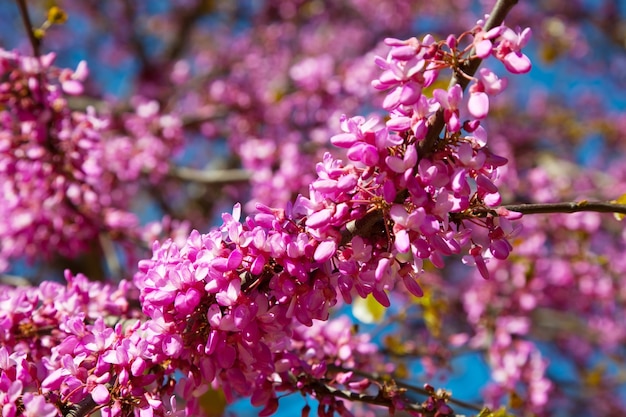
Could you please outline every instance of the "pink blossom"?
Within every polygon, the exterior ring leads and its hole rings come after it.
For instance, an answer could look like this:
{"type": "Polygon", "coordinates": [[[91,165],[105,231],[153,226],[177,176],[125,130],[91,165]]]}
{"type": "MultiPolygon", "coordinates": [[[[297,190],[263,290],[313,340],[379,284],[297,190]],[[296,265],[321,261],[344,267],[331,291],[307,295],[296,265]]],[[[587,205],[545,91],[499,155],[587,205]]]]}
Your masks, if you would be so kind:
{"type": "Polygon", "coordinates": [[[503,62],[507,70],[515,74],[527,73],[531,68],[531,64],[529,58],[520,51],[528,42],[532,33],[530,28],[526,28],[521,32],[516,32],[509,28],[505,28],[500,35],[498,39],[498,44],[495,49],[494,53],[497,58],[503,62]]]}
{"type": "Polygon", "coordinates": [[[468,102],[468,109],[470,114],[477,119],[482,119],[486,117],[489,111],[489,99],[486,93],[482,92],[471,92],[468,102]]]}
{"type": "Polygon", "coordinates": [[[481,58],[484,59],[488,57],[491,54],[493,45],[491,40],[499,36],[503,29],[503,26],[492,28],[492,29],[486,32],[480,27],[474,36],[474,40],[473,42],[475,50],[476,55],[481,58]]]}
{"type": "Polygon", "coordinates": [[[29,392],[23,394],[22,400],[24,404],[24,409],[23,416],[28,417],[56,417],[60,415],[57,409],[54,405],[47,402],[45,396],[34,394],[29,392]]]}
{"type": "Polygon", "coordinates": [[[456,84],[447,91],[440,89],[436,89],[433,91],[433,95],[444,111],[444,119],[448,128],[451,132],[455,132],[459,131],[461,127],[459,117],[458,106],[463,96],[462,88],[457,84],[456,84]]]}
{"type": "Polygon", "coordinates": [[[105,384],[99,384],[92,390],[91,395],[93,399],[96,404],[107,404],[110,400],[110,394],[109,390],[105,384]]]}

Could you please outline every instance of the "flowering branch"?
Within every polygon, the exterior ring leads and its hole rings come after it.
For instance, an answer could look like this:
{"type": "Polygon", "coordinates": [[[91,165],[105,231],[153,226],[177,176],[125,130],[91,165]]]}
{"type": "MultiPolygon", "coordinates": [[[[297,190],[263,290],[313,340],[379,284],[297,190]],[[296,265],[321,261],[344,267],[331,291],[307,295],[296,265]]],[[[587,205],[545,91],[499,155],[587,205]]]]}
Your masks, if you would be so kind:
{"type": "MultiPolygon", "coordinates": [[[[324,367],[332,363],[368,370],[374,350],[366,337],[352,335],[345,319],[330,321],[330,312],[340,299],[350,304],[354,297],[374,297],[383,307],[392,304],[388,294],[399,284],[416,297],[424,295],[418,282],[425,260],[442,269],[445,256],[462,253],[487,277],[484,255],[504,259],[509,255],[510,222],[485,214],[485,221],[449,222],[450,213],[473,213],[474,208],[489,207],[499,214],[500,195],[494,181],[505,160],[485,148],[486,135],[480,122],[488,113],[488,96],[502,91],[504,82],[486,68],[473,80],[481,60],[492,54],[514,74],[529,71],[531,62],[520,52],[529,36],[499,25],[516,1],[499,0],[485,29],[480,21],[472,30],[437,42],[430,34],[422,40],[386,39],[391,49],[386,59],[377,57],[377,64],[385,70],[374,87],[390,91],[382,106],[391,116],[385,125],[359,118],[341,119],[342,134],[332,136],[332,144],[349,149],[346,156],[357,164],[344,164],[327,153],[315,169],[319,177],[311,184],[309,198],[301,195],[284,209],[258,205],[256,214],[240,222],[241,206],[222,216],[223,224],[205,235],[193,230],[185,242],[154,243],[152,259],[141,261],[133,280],[143,315],[129,328],[109,325],[108,317],[134,316],[125,297],[130,284],[121,282],[119,288],[89,287],[83,278],[66,273],[68,289],[46,284],[25,299],[34,301],[20,310],[11,322],[22,323],[0,355],[3,364],[22,338],[42,328],[64,327],[63,342],[42,343],[31,356],[51,356],[44,379],[36,382],[52,411],[61,402],[77,406],[67,415],[84,416],[99,407],[106,416],[130,405],[142,415],[164,412],[163,399],[184,396],[208,383],[221,387],[229,402],[237,396],[250,397],[253,405],[266,405],[261,415],[274,413],[281,390],[316,394],[325,410],[342,410],[341,398],[386,406],[391,410],[406,408],[426,415],[453,416],[447,391],[399,385],[391,378],[353,380],[351,375],[328,376],[324,367]],[[107,299],[105,311],[89,311],[91,320],[73,319],[78,309],[102,301],[83,298],[86,306],[72,306],[40,326],[31,311],[64,295],[73,299],[77,292],[107,299]],[[435,89],[432,96],[422,94],[445,68],[455,71],[449,91],[435,89]],[[473,79],[468,108],[473,119],[461,124],[459,109],[463,89],[473,79]],[[408,389],[428,396],[420,405],[404,395],[408,389]],[[303,375],[303,386],[289,385],[290,375],[303,375]],[[458,48],[471,35],[473,44],[458,48]],[[436,142],[445,124],[445,138],[436,142]],[[183,377],[171,385],[176,374],[183,377]],[[106,383],[117,377],[114,387],[106,383]],[[346,241],[344,229],[352,235],[346,241]]],[[[164,161],[181,142],[183,124],[180,117],[162,113],[158,101],[137,103],[136,114],[121,118],[129,138],[163,138],[138,147],[120,146],[112,156],[99,135],[112,120],[103,120],[93,111],[71,112],[63,95],[80,95],[86,68],[56,73],[47,65],[48,95],[42,100],[55,118],[41,141],[58,138],[52,157],[43,148],[24,149],[29,158],[46,161],[60,153],[82,169],[58,173],[64,182],[45,183],[32,192],[51,189],[69,202],[68,212],[88,228],[82,241],[89,242],[103,230],[114,229],[119,233],[136,226],[137,219],[101,197],[111,191],[104,172],[92,169],[92,160],[118,162],[118,155],[147,155],[116,166],[111,173],[122,182],[136,180],[141,173],[149,173],[150,189],[167,213],[172,209],[158,191],[159,181],[166,175],[207,184],[249,180],[250,174],[244,171],[203,172],[145,161],[164,161]],[[98,213],[106,213],[106,228],[97,227],[98,213]]],[[[15,396],[28,408],[32,389],[7,375],[3,385],[14,384],[15,396]]],[[[133,31],[130,41],[141,62],[149,64],[144,46],[133,31]]],[[[16,56],[12,75],[30,80],[16,56]]],[[[193,397],[185,405],[186,415],[195,415],[199,400],[193,397]]],[[[127,21],[136,19],[132,3],[123,2],[127,21]]],[[[11,119],[12,125],[38,118],[11,119]]],[[[54,232],[55,221],[42,224],[54,232]]],[[[14,144],[20,150],[32,141],[14,144]]],[[[110,258],[111,269],[116,269],[116,259],[110,258]]]]}
{"type": "MultiPolygon", "coordinates": [[[[373,84],[376,89],[391,89],[382,106],[391,112],[392,118],[387,124],[387,129],[416,142],[401,151],[402,160],[399,156],[385,156],[392,164],[390,170],[396,173],[405,172],[411,167],[416,179],[445,159],[441,154],[436,158],[431,158],[441,147],[437,142],[442,129],[446,127],[451,140],[443,145],[453,147],[461,128],[458,105],[469,82],[474,79],[467,107],[474,120],[465,122],[463,127],[470,135],[462,150],[463,155],[454,156],[453,159],[463,159],[464,170],[473,161],[490,159],[489,167],[484,166],[485,174],[492,175],[495,167],[504,163],[502,159],[486,156],[477,157],[472,153],[484,146],[484,130],[480,125],[480,120],[488,114],[487,90],[491,95],[498,94],[506,85],[505,80],[501,80],[487,68],[481,71],[480,79],[472,78],[483,60],[492,54],[502,61],[511,73],[523,73],[530,70],[530,60],[519,51],[530,35],[529,28],[519,35],[502,25],[507,14],[518,0],[498,0],[483,28],[480,23],[472,30],[457,38],[450,36],[443,42],[435,43],[433,38],[425,37],[422,43],[415,38],[405,41],[391,39],[385,40],[392,48],[386,60],[381,59],[376,63],[386,70],[373,84]],[[442,66],[452,68],[454,72],[447,91],[435,89],[432,99],[425,98],[421,89],[433,82],[442,66]],[[472,34],[473,46],[460,51],[456,48],[466,34],[472,34]],[[470,55],[463,59],[468,50],[470,55]]],[[[356,235],[364,237],[388,232],[385,222],[385,208],[376,206],[362,217],[348,223],[342,233],[342,245],[356,235]]],[[[368,165],[384,156],[375,155],[375,147],[352,142],[353,135],[337,135],[332,142],[339,147],[351,147],[348,158],[361,161],[368,165]]],[[[386,202],[399,205],[416,196],[411,197],[411,179],[402,183],[391,199],[385,194],[386,202]]],[[[490,200],[488,206],[493,207],[499,204],[497,189],[490,180],[480,182],[486,187],[478,193],[490,200]]],[[[363,129],[355,137],[370,133],[363,129]]],[[[371,128],[368,122],[362,126],[371,128]]]]}
{"type": "MultiPolygon", "coordinates": [[[[475,47],[471,53],[473,58],[466,61],[452,76],[448,89],[449,90],[455,85],[459,85],[464,91],[470,81],[470,77],[474,75],[480,66],[482,59],[475,56],[475,47]],[[467,75],[458,77],[461,73],[467,75]]],[[[434,122],[430,125],[425,140],[420,144],[421,155],[425,156],[432,152],[441,132],[445,125],[444,114],[444,109],[442,108],[437,111],[434,122]]],[[[502,24],[509,11],[517,4],[518,0],[498,0],[491,12],[484,28],[485,33],[502,24]]]]}

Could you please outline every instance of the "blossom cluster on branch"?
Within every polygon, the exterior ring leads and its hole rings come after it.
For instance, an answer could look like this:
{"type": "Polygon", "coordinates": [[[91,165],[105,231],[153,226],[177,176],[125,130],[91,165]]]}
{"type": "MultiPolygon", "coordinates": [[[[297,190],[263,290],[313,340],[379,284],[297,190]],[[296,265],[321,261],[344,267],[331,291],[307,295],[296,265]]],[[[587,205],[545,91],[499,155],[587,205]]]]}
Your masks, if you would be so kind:
{"type": "MultiPolygon", "coordinates": [[[[299,391],[312,394],[322,402],[324,413],[350,414],[340,400],[325,401],[337,387],[348,387],[353,394],[366,392],[372,382],[347,372],[331,376],[330,363],[367,370],[374,348],[366,339],[352,337],[342,319],[320,332],[313,323],[326,320],[339,295],[349,304],[355,296],[373,295],[384,306],[391,304],[386,292],[400,285],[416,296],[423,294],[417,280],[426,259],[443,268],[445,255],[459,254],[464,249],[486,277],[485,257],[506,258],[511,247],[506,238],[513,231],[505,218],[520,217],[502,209],[482,220],[451,220],[450,212],[469,216],[473,207],[495,207],[501,202],[496,185],[497,168],[507,162],[486,149],[486,132],[479,122],[488,113],[488,94],[497,94],[505,83],[485,68],[472,87],[468,106],[472,119],[461,123],[462,88],[458,85],[432,91],[432,97],[422,94],[447,67],[458,73],[467,60],[497,56],[514,72],[527,72],[531,64],[519,50],[527,38],[501,25],[487,32],[479,25],[471,32],[436,43],[433,38],[386,41],[392,47],[387,57],[376,60],[385,71],[373,85],[390,91],[382,104],[391,114],[386,124],[358,117],[341,119],[342,132],[330,140],[336,145],[347,149],[348,165],[327,154],[317,167],[318,179],[311,184],[309,197],[300,196],[284,210],[258,205],[258,212],[241,223],[239,205],[232,214],[224,214],[222,226],[204,235],[194,231],[180,248],[172,240],[154,246],[152,259],[140,262],[134,281],[145,320],[138,320],[127,304],[103,303],[99,315],[87,310],[102,297],[115,299],[128,290],[126,281],[112,294],[79,276],[67,275],[69,287],[46,283],[37,290],[10,291],[4,301],[3,383],[9,393],[2,404],[7,416],[35,410],[46,415],[87,415],[99,408],[104,415],[119,416],[137,410],[141,416],[179,412],[162,404],[176,393],[187,400],[185,414],[199,413],[197,398],[211,385],[221,387],[230,401],[236,396],[252,397],[252,404],[264,406],[263,415],[274,413],[278,403],[276,391],[299,391]],[[431,149],[422,146],[437,112],[444,113],[446,133],[431,149]],[[350,230],[350,224],[358,224],[368,217],[375,220],[367,230],[350,230]],[[470,36],[476,41],[476,56],[471,42],[462,51],[457,46],[470,36]],[[38,395],[31,394],[31,387],[37,387],[38,395]]],[[[50,56],[24,59],[11,56],[4,62],[21,66],[9,73],[15,78],[25,77],[23,96],[36,102],[17,101],[18,92],[9,90],[5,102],[19,109],[17,122],[32,118],[34,127],[45,129],[37,140],[6,141],[17,150],[11,154],[35,166],[37,157],[67,157],[76,160],[47,165],[65,170],[56,175],[63,191],[58,201],[78,213],[85,211],[102,212],[92,207],[101,191],[103,172],[91,168],[89,150],[104,151],[97,129],[106,125],[91,112],[90,124],[66,133],[58,127],[83,118],[79,112],[70,112],[61,93],[79,94],[86,69],[82,63],[77,72],[59,72],[59,85],[40,83],[55,73],[50,56]],[[69,175],[84,191],[75,198],[95,197],[74,202],[71,183],[63,189],[69,175]],[[30,70],[23,65],[43,63],[43,67],[30,70]],[[39,87],[49,94],[36,100],[39,87]]],[[[402,395],[388,390],[378,395],[382,404],[397,410],[412,407],[402,395]]],[[[138,108],[139,117],[151,117],[159,110],[153,104],[138,108]]],[[[177,124],[160,119],[164,134],[177,124]]],[[[135,178],[141,169],[119,169],[135,178]]]]}

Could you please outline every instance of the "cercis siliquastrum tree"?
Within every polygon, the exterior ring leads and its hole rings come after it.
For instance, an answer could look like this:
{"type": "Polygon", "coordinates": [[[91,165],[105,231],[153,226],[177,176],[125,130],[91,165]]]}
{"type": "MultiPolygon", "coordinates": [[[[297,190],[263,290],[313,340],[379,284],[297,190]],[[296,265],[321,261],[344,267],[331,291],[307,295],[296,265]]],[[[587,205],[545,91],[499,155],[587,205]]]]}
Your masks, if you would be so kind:
{"type": "MultiPolygon", "coordinates": [[[[33,31],[25,1],[17,1],[33,47],[33,56],[2,50],[0,173],[3,193],[0,206],[5,222],[0,230],[3,267],[18,256],[78,256],[95,239],[138,245],[171,228],[178,238],[152,244],[152,258],[139,261],[135,275],[114,285],[90,281],[86,276],[66,271],[64,284],[44,280],[38,287],[4,287],[0,300],[0,403],[3,415],[50,416],[203,415],[207,391],[220,390],[229,402],[245,396],[267,416],[277,411],[281,396],[298,392],[318,400],[318,415],[354,415],[363,411],[359,404],[424,416],[455,415],[455,406],[472,408],[481,415],[506,415],[462,402],[427,384],[423,389],[393,377],[396,368],[388,358],[412,352],[403,337],[382,349],[368,335],[355,332],[347,316],[332,317],[331,310],[366,298],[386,307],[423,297],[425,281],[429,300],[446,287],[432,267],[447,271],[449,261],[460,258],[488,280],[473,281],[461,297],[474,334],[444,332],[450,345],[464,345],[486,350],[495,381],[486,394],[488,404],[499,405],[506,399],[525,412],[546,413],[549,394],[558,390],[545,374],[546,364],[531,337],[528,313],[554,315],[560,287],[579,281],[593,266],[568,262],[590,249],[619,254],[619,247],[601,247],[596,212],[626,213],[626,207],[616,202],[588,201],[502,205],[501,187],[506,188],[507,159],[488,148],[488,130],[483,121],[490,115],[490,101],[507,87],[507,81],[481,62],[499,60],[510,73],[527,73],[532,65],[522,50],[530,38],[530,30],[511,29],[502,23],[515,1],[500,0],[487,18],[459,36],[385,39],[386,55],[372,60],[380,68],[372,87],[383,92],[383,117],[342,116],[330,142],[344,153],[325,153],[317,165],[308,192],[279,207],[256,203],[254,213],[242,220],[240,204],[222,216],[222,224],[206,233],[184,233],[184,225],[153,225],[142,230],[129,202],[144,180],[152,189],[172,173],[167,157],[182,147],[183,116],[162,109],[157,84],[151,86],[156,99],[134,98],[131,111],[119,113],[72,107],[71,97],[82,97],[88,73],[85,62],[73,70],[55,67],[55,55],[40,53],[41,30],[33,31]],[[522,214],[583,212],[580,217],[561,214],[556,225],[532,219],[526,231],[519,231],[522,214]],[[575,244],[559,250],[557,223],[588,233],[575,244]],[[552,253],[538,251],[531,238],[553,242],[564,260],[550,264],[552,253]],[[555,297],[537,297],[535,285],[555,297]],[[534,275],[559,278],[532,280],[534,275]],[[451,80],[445,89],[440,81],[451,80]]],[[[618,308],[612,281],[590,280],[572,312],[596,312],[598,330],[619,328],[600,312],[618,308]]],[[[299,90],[315,89],[332,77],[320,70],[326,57],[292,67],[292,79],[299,90]]],[[[530,178],[546,190],[554,186],[540,170],[530,178]]],[[[46,27],[65,18],[61,9],[52,8],[46,27]]],[[[610,273],[621,274],[620,267],[613,265],[610,273]]],[[[443,333],[430,322],[432,334],[443,333]]]]}

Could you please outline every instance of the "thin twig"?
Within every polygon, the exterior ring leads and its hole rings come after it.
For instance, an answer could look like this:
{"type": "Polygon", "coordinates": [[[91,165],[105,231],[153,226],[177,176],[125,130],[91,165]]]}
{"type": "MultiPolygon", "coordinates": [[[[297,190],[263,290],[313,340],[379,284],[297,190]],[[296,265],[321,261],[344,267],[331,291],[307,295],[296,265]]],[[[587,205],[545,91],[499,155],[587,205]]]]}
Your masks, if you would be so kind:
{"type": "MultiPolygon", "coordinates": [[[[92,394],[89,393],[85,398],[78,403],[71,406],[69,408],[64,414],[63,417],[86,417],[92,415],[96,411],[104,407],[106,405],[100,405],[95,402],[93,398],[92,394]]],[[[105,385],[110,392],[116,378],[114,375],[105,385]]]]}
{"type": "MultiPolygon", "coordinates": [[[[581,201],[550,203],[538,203],[516,204],[503,205],[501,208],[526,215],[533,214],[567,214],[579,212],[593,212],[622,214],[626,215],[626,205],[608,201],[595,201],[581,200],[581,201]]],[[[481,218],[489,216],[498,216],[503,215],[495,209],[487,207],[475,207],[461,213],[450,213],[450,217],[459,220],[471,218],[481,218]]]]}
{"type": "Polygon", "coordinates": [[[35,35],[30,17],[28,11],[26,0],[17,0],[17,2],[22,20],[24,25],[30,42],[32,47],[34,56],[39,58],[40,54],[40,41],[35,35]]]}
{"type": "MultiPolygon", "coordinates": [[[[341,390],[320,382],[312,385],[312,388],[317,392],[321,394],[331,395],[338,398],[375,405],[386,407],[388,408],[394,405],[391,398],[385,398],[379,395],[375,396],[366,394],[358,393],[347,390],[341,390]]],[[[403,405],[408,409],[412,411],[422,412],[424,409],[421,405],[412,403],[407,403],[403,405]]]]}
{"type": "MultiPolygon", "coordinates": [[[[382,384],[389,381],[393,381],[398,387],[418,393],[427,397],[431,395],[426,389],[415,386],[405,382],[400,381],[389,376],[384,376],[374,373],[370,373],[356,369],[350,369],[338,366],[332,365],[328,368],[343,373],[351,372],[355,375],[375,381],[382,384]]],[[[447,401],[460,407],[471,410],[478,411],[482,410],[481,406],[452,398],[448,398],[447,401]]]]}

